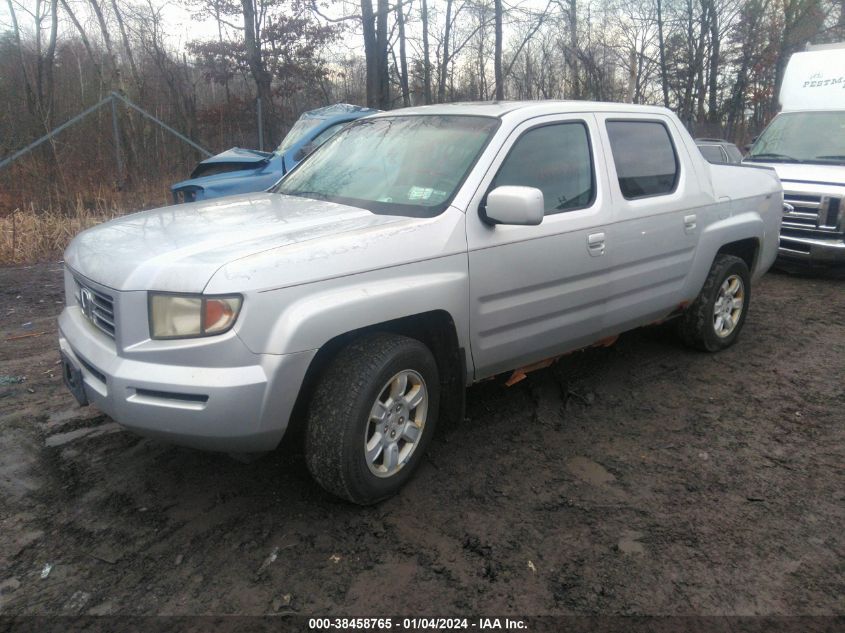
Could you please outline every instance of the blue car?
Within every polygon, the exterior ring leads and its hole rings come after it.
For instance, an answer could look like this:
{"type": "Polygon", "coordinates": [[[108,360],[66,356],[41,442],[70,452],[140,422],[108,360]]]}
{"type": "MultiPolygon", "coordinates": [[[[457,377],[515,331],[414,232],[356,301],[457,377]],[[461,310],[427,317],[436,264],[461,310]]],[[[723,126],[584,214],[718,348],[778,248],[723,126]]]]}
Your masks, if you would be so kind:
{"type": "Polygon", "coordinates": [[[309,153],[327,140],[350,122],[378,111],[373,109],[346,104],[336,104],[303,113],[274,153],[240,148],[233,148],[200,162],[191,174],[191,178],[172,185],[171,189],[176,203],[197,201],[244,193],[268,190],[309,153]]]}

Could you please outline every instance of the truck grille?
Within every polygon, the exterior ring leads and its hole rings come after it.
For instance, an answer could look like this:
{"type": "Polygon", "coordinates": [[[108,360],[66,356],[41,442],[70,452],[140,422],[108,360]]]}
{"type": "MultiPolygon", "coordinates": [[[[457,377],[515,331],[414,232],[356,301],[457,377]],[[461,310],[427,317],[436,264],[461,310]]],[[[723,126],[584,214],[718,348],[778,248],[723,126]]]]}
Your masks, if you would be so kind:
{"type": "Polygon", "coordinates": [[[841,228],[842,202],[839,197],[801,194],[784,192],[784,201],[793,207],[793,211],[785,211],[782,220],[782,224],[785,228],[817,230],[835,232],[841,228]]]}
{"type": "Polygon", "coordinates": [[[111,296],[95,289],[76,277],[77,292],[76,297],[77,303],[85,316],[100,330],[114,340],[116,331],[115,326],[114,301],[111,296]]]}

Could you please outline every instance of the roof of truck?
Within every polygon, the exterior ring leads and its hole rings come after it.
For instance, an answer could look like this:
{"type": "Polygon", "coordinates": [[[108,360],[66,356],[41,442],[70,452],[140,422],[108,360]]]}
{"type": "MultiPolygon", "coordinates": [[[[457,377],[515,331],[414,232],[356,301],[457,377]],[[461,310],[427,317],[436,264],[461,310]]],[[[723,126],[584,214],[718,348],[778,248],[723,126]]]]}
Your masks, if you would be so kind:
{"type": "Polygon", "coordinates": [[[782,111],[823,110],[845,110],[845,74],[842,69],[845,68],[845,48],[839,46],[794,53],[786,66],[779,96],[782,111]]]}
{"type": "Polygon", "coordinates": [[[532,101],[498,101],[464,102],[417,106],[379,113],[376,117],[403,115],[464,115],[487,116],[501,118],[510,113],[518,112],[535,115],[584,112],[636,112],[665,114],[670,111],[660,106],[650,106],[621,103],[600,102],[573,100],[536,100],[532,101]]]}
{"type": "Polygon", "coordinates": [[[337,116],[348,115],[365,115],[379,112],[379,110],[369,108],[361,106],[344,103],[335,104],[307,111],[301,115],[300,119],[326,119],[337,116]]]}

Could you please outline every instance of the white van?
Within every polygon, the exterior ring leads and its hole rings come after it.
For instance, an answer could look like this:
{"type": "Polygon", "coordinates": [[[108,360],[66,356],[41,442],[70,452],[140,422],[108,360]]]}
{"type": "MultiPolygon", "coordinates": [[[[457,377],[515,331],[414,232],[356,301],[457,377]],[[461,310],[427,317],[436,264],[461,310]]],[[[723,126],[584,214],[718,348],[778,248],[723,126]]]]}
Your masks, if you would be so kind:
{"type": "Polygon", "coordinates": [[[809,46],[807,51],[793,54],[787,66],[779,97],[782,110],[755,141],[745,161],[754,164],[763,163],[775,168],[783,184],[785,207],[780,238],[779,257],[782,261],[796,261],[817,265],[845,264],[845,137],[845,43],[827,45],[809,46]]]}

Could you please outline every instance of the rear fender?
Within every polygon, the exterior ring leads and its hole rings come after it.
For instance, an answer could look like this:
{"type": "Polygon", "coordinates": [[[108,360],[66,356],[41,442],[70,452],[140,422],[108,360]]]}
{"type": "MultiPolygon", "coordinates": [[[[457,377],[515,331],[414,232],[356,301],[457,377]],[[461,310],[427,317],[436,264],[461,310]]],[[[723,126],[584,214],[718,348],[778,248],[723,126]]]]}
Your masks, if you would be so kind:
{"type": "MultiPolygon", "coordinates": [[[[715,258],[721,248],[727,244],[746,239],[756,239],[762,246],[766,235],[766,229],[764,220],[757,211],[747,211],[738,213],[727,218],[715,221],[702,230],[694,262],[685,293],[687,300],[691,301],[700,293],[715,258]]],[[[758,268],[760,267],[760,255],[758,254],[758,268]]],[[[772,238],[777,245],[777,235],[772,238]]]]}

